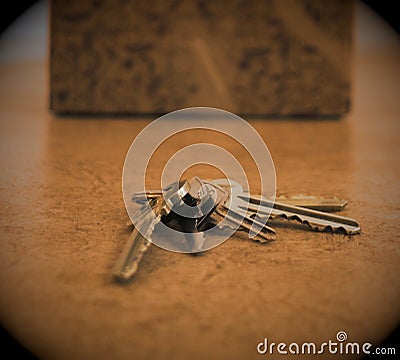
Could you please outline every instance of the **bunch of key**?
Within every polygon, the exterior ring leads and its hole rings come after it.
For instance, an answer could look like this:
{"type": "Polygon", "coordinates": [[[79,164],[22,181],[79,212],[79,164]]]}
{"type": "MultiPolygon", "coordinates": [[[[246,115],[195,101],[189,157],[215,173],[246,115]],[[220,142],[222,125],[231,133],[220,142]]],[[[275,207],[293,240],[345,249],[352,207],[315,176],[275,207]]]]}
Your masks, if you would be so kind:
{"type": "Polygon", "coordinates": [[[208,229],[215,227],[235,229],[257,234],[251,238],[261,243],[266,243],[276,239],[276,231],[269,225],[275,220],[284,219],[300,223],[315,231],[337,232],[351,235],[360,233],[360,226],[356,220],[331,213],[342,210],[348,202],[337,198],[324,198],[312,196],[277,197],[274,201],[260,195],[253,195],[243,189],[239,183],[229,179],[207,180],[196,177],[171,184],[162,190],[150,191],[133,194],[132,201],[139,207],[134,214],[135,226],[123,250],[114,267],[113,273],[116,279],[123,281],[129,280],[136,274],[140,262],[144,254],[151,244],[154,230],[158,223],[162,223],[175,230],[185,233],[188,251],[193,254],[201,254],[204,250],[204,232],[208,229]],[[179,210],[183,207],[193,209],[192,214],[185,216],[179,210]]]}

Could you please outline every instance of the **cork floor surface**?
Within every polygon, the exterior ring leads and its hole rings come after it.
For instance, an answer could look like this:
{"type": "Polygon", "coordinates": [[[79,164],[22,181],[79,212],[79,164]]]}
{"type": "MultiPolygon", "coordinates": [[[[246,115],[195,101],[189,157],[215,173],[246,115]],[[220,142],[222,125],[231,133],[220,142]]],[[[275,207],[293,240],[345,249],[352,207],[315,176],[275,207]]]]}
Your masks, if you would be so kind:
{"type": "MultiPolygon", "coordinates": [[[[400,225],[399,107],[400,79],[400,49],[398,40],[364,9],[358,8],[358,31],[353,68],[353,103],[351,113],[339,120],[315,119],[251,119],[251,123],[267,143],[276,167],[278,192],[289,194],[312,194],[347,198],[349,203],[343,214],[353,217],[361,223],[363,234],[351,237],[339,234],[317,233],[284,227],[277,227],[277,242],[264,246],[237,235],[201,257],[172,253],[153,246],[145,256],[135,281],[125,286],[117,285],[110,276],[111,269],[129,233],[121,189],[121,174],[124,158],[133,138],[152,120],[136,118],[58,118],[47,111],[46,61],[40,59],[0,64],[0,140],[1,156],[0,197],[0,319],[6,329],[40,358],[53,359],[188,359],[257,359],[256,345],[265,337],[277,342],[334,340],[338,331],[345,331],[352,341],[378,343],[398,324],[400,317],[400,225]]],[[[149,179],[150,185],[157,186],[156,179],[149,179]]]]}

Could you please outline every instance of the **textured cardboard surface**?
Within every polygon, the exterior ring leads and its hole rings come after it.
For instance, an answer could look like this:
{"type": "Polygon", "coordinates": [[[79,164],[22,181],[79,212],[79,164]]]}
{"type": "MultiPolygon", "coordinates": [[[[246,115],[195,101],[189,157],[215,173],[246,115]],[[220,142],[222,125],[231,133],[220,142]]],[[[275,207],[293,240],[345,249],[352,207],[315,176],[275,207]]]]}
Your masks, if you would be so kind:
{"type": "Polygon", "coordinates": [[[338,115],[348,111],[350,99],[350,75],[353,2],[348,0],[322,1],[318,0],[242,1],[161,1],[153,0],[144,2],[115,0],[93,1],[75,1],[51,0],[51,54],[50,59],[51,107],[55,112],[88,113],[160,113],[191,106],[205,106],[216,107],[243,114],[267,114],[338,115]]]}

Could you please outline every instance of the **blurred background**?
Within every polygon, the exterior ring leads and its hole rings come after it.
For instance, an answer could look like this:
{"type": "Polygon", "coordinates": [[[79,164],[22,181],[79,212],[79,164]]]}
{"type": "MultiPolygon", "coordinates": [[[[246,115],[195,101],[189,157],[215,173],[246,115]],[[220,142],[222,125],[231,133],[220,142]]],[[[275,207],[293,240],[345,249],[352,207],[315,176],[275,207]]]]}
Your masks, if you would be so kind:
{"type": "MultiPolygon", "coordinates": [[[[399,17],[396,11],[396,6],[393,1],[385,0],[362,0],[362,2],[366,4],[384,19],[395,30],[399,32],[400,28],[400,24],[399,17]]],[[[0,26],[0,32],[2,32],[19,16],[37,2],[33,0],[19,0],[14,2],[13,1],[13,5],[8,6],[2,9],[0,16],[1,21],[0,26]]]]}
{"type": "MultiPolygon", "coordinates": [[[[49,31],[49,108],[59,114],[160,114],[187,107],[205,105],[222,108],[240,115],[285,116],[340,116],[349,112],[351,105],[351,52],[354,28],[354,1],[338,0],[329,2],[309,1],[266,2],[262,1],[243,2],[239,1],[230,2],[228,7],[222,1],[160,2],[99,2],[53,1],[51,3],[49,28],[31,29],[33,33],[44,30],[49,31]],[[243,22],[243,17],[252,18],[251,22],[243,22]]],[[[398,26],[393,6],[387,1],[364,1],[382,16],[397,32],[398,26]]],[[[34,1],[21,1],[18,7],[8,9],[2,13],[2,27],[3,31],[22,13],[34,5],[34,1]]]]}

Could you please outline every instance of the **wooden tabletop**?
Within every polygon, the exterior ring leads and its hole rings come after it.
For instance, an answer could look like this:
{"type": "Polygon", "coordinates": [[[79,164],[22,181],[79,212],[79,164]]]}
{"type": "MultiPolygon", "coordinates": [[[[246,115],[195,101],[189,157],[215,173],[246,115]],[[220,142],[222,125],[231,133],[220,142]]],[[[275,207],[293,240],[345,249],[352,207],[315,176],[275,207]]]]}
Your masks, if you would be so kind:
{"type": "Polygon", "coordinates": [[[306,231],[285,227],[277,227],[277,242],[263,246],[238,235],[200,257],[173,253],[151,246],[133,282],[125,286],[117,285],[111,277],[111,269],[129,234],[121,189],[121,173],[126,152],[135,137],[153,118],[59,118],[48,111],[48,74],[46,52],[45,6],[41,3],[28,15],[0,38],[0,142],[1,154],[0,197],[0,318],[3,326],[25,346],[40,358],[73,359],[243,359],[260,358],[255,346],[266,337],[273,342],[322,342],[335,339],[338,331],[346,331],[349,341],[368,342],[377,345],[398,325],[400,317],[400,225],[400,175],[398,138],[400,131],[400,44],[398,36],[363,5],[357,4],[353,72],[352,111],[342,119],[249,119],[267,144],[275,163],[279,193],[336,196],[350,200],[343,214],[359,220],[363,234],[354,236],[306,231]]]}

